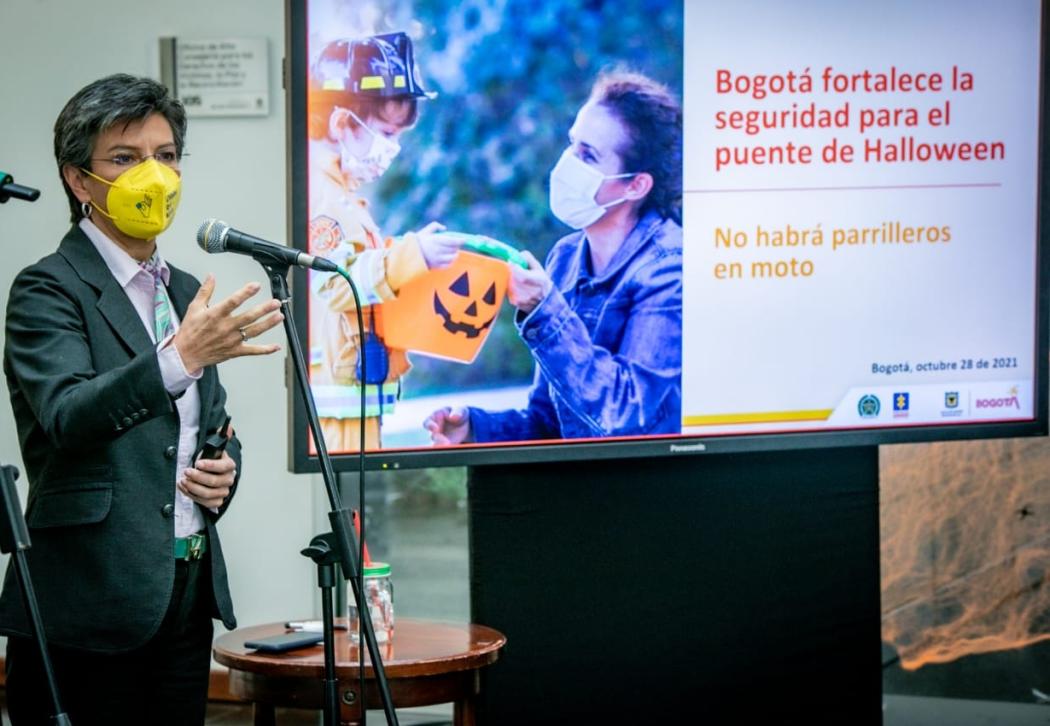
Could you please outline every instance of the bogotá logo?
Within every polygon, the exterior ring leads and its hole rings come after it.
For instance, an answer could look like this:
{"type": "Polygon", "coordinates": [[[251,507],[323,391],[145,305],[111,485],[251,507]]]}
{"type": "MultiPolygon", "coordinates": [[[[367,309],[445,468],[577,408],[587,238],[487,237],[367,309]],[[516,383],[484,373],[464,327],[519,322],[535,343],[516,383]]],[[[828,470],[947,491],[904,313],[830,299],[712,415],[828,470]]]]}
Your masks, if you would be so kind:
{"type": "Polygon", "coordinates": [[[979,398],[975,400],[975,407],[979,409],[990,409],[1011,408],[1020,409],[1017,386],[1014,386],[1009,389],[1006,396],[994,398],[979,398]]]}
{"type": "Polygon", "coordinates": [[[863,418],[872,418],[877,417],[881,409],[881,405],[878,397],[870,394],[866,394],[859,399],[858,406],[858,413],[863,418]]]}
{"type": "Polygon", "coordinates": [[[945,392],[944,404],[946,409],[954,409],[959,407],[959,393],[956,391],[945,392]]]}

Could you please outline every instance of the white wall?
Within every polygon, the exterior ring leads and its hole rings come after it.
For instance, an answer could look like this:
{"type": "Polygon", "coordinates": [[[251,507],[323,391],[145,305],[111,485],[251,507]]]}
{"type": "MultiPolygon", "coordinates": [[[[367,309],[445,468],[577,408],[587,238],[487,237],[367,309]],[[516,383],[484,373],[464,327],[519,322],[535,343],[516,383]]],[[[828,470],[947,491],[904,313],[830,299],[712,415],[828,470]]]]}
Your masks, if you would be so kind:
{"type": "MultiPolygon", "coordinates": [[[[13,174],[17,182],[42,189],[40,198],[34,205],[12,200],[0,207],[0,304],[4,309],[12,280],[20,269],[54,250],[69,225],[67,203],[59,181],[52,150],[52,126],[63,105],[81,86],[116,71],[159,78],[158,37],[264,37],[269,38],[271,113],[263,118],[190,119],[186,147],[191,154],[183,169],[184,193],[175,222],[158,243],[165,257],[199,277],[213,271],[218,281],[216,300],[254,279],[263,284],[260,302],[269,289],[260,267],[248,258],[231,255],[208,256],[195,245],[195,229],[205,217],[218,217],[236,227],[279,242],[285,238],[286,214],[284,94],[280,86],[284,15],[283,0],[182,0],[178,3],[139,3],[128,0],[1,0],[0,19],[0,169],[13,174]]],[[[286,405],[283,352],[271,357],[234,360],[219,367],[235,425],[245,447],[240,492],[220,526],[239,623],[245,625],[308,616],[316,611],[315,566],[299,554],[312,535],[327,528],[314,513],[327,505],[319,477],[288,474],[286,463],[286,405]]],[[[0,381],[0,462],[22,466],[5,382],[0,381]]],[[[280,328],[263,339],[284,343],[280,328]]],[[[24,505],[26,494],[24,476],[19,490],[24,505]]]]}

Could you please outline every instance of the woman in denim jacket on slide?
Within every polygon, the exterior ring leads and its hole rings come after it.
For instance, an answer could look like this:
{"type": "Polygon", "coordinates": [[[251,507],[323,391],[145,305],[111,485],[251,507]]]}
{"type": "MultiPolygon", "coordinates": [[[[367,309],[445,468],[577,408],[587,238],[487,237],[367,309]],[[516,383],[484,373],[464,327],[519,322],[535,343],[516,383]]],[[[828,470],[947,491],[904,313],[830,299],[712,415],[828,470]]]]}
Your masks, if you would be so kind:
{"type": "Polygon", "coordinates": [[[665,87],[637,73],[614,72],[599,78],[569,132],[569,145],[550,174],[551,211],[564,223],[577,230],[556,242],[543,267],[528,251],[529,270],[513,267],[507,296],[517,309],[516,324],[537,365],[526,408],[496,412],[472,408],[442,408],[430,415],[424,424],[435,444],[668,434],[681,432],[682,240],[681,215],[682,180],[681,107],[665,87]]]}

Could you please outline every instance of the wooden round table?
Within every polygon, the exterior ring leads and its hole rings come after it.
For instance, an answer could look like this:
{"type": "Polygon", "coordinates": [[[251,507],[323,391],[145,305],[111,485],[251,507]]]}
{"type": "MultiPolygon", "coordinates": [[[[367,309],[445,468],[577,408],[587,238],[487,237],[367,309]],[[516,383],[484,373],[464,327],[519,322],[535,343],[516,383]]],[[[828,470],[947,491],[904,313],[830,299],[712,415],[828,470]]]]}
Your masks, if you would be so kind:
{"type": "MultiPolygon", "coordinates": [[[[506,639],[500,632],[484,626],[469,624],[452,624],[398,618],[392,642],[378,644],[394,707],[411,707],[453,702],[455,726],[471,726],[475,721],[474,703],[480,687],[479,669],[496,661],[506,639]]],[[[214,643],[215,660],[230,668],[230,692],[254,703],[254,723],[258,726],[275,725],[275,706],[323,710],[323,690],[324,658],[322,645],[276,654],[259,653],[244,647],[245,641],[286,632],[283,622],[236,629],[220,637],[214,643]]],[[[337,630],[335,646],[339,687],[341,724],[356,724],[362,719],[357,645],[348,638],[347,630],[337,630]]],[[[368,709],[382,709],[382,702],[366,652],[366,703],[368,709]]]]}

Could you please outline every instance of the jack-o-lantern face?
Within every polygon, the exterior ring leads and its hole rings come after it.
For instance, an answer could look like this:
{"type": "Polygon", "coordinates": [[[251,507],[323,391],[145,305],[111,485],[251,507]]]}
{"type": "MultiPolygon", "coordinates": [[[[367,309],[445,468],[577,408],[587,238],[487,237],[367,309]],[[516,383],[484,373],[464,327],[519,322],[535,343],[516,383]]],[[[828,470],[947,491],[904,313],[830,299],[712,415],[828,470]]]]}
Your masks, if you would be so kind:
{"type": "Polygon", "coordinates": [[[491,326],[498,312],[496,283],[490,279],[482,280],[483,275],[468,270],[464,272],[451,283],[446,290],[436,289],[433,296],[434,310],[442,319],[444,328],[451,333],[463,333],[468,338],[475,338],[491,326]]]}
{"type": "Polygon", "coordinates": [[[399,288],[396,297],[381,304],[382,315],[377,316],[377,330],[389,348],[406,350],[447,360],[470,363],[474,360],[491,332],[508,287],[510,272],[506,261],[462,250],[448,267],[431,269],[399,288]]]}

